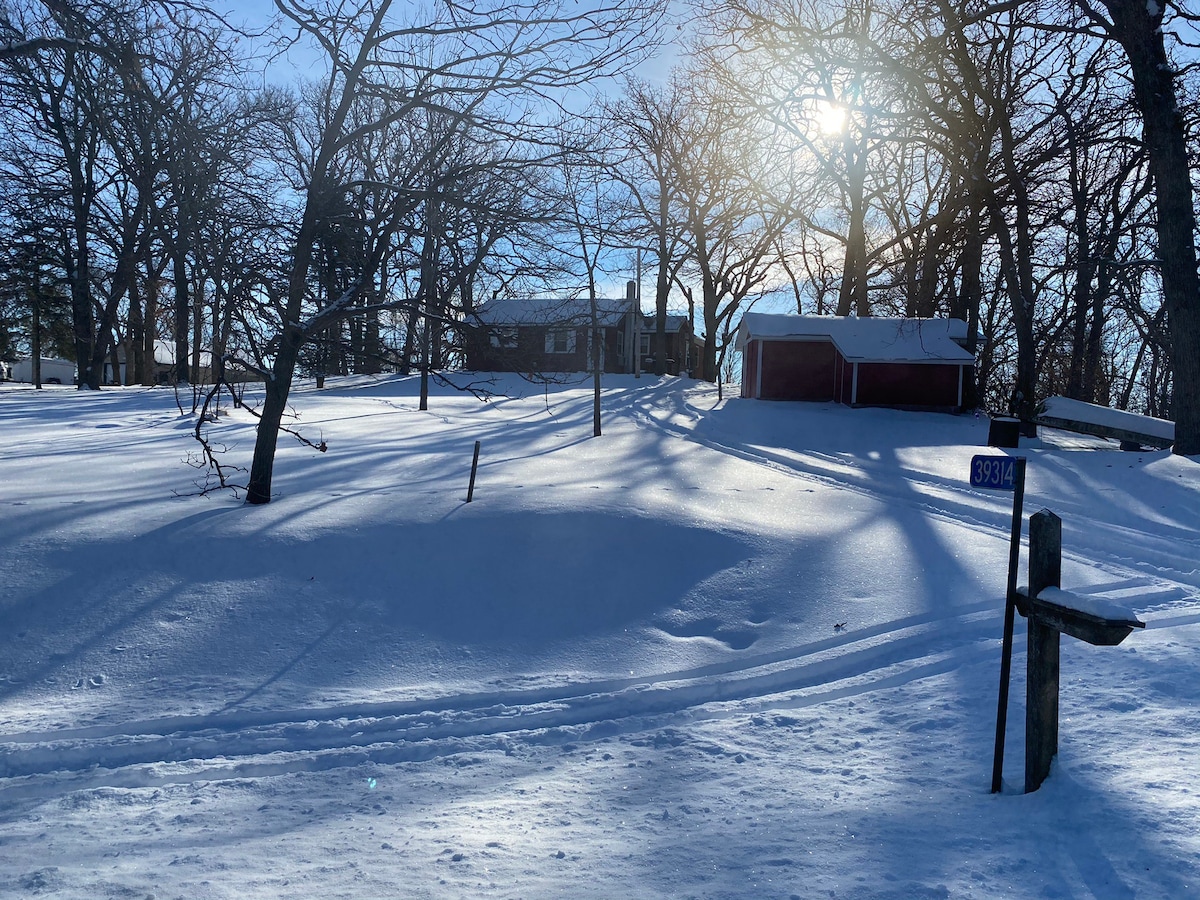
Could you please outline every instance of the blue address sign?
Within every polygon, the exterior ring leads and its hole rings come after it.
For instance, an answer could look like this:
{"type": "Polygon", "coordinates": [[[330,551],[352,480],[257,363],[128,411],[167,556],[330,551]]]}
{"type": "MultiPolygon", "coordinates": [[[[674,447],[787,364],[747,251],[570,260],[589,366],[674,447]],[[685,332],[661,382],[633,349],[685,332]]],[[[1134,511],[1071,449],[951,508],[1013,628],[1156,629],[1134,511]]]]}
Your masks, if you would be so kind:
{"type": "Polygon", "coordinates": [[[972,458],[970,473],[970,486],[975,487],[1011,491],[1015,491],[1016,458],[1007,456],[977,455],[972,458]]]}

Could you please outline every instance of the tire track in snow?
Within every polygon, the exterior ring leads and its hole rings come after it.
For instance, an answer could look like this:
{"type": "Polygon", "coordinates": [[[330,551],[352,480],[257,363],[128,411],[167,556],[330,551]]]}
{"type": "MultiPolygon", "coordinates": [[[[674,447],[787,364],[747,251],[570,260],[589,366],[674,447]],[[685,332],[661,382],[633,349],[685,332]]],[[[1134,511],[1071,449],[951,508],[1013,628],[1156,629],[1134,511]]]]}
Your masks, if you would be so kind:
{"type": "Polygon", "coordinates": [[[464,694],[432,699],[287,710],[225,712],[68,729],[0,734],[0,776],[20,775],[15,759],[49,745],[81,757],[75,767],[95,764],[83,758],[87,747],[126,746],[132,749],[163,739],[176,748],[189,743],[196,747],[215,737],[258,734],[268,741],[284,733],[297,734],[316,725],[332,725],[336,729],[396,730],[401,722],[413,735],[428,727],[460,727],[451,723],[521,718],[525,727],[542,727],[587,721],[753,697],[819,683],[824,678],[856,677],[923,654],[923,648],[953,644],[956,635],[978,641],[988,629],[999,632],[1000,613],[992,600],[961,607],[957,616],[919,614],[794,647],[653,675],[573,683],[555,687],[464,694]]]}
{"type": "MultiPolygon", "coordinates": [[[[467,693],[444,697],[366,704],[342,705],[286,710],[246,711],[224,711],[206,715],[175,716],[121,724],[0,734],[0,744],[71,740],[95,740],[112,737],[191,732],[214,728],[237,729],[285,724],[313,719],[407,715],[422,712],[457,711],[504,705],[526,705],[551,702],[585,694],[612,693],[635,687],[717,677],[795,661],[871,639],[891,636],[912,629],[947,621],[945,613],[919,613],[853,630],[801,645],[768,652],[741,652],[732,659],[661,673],[563,684],[558,686],[467,693]]],[[[1002,611],[994,599],[956,607],[951,619],[994,610],[998,622],[1002,611]]]]}
{"type": "MultiPolygon", "coordinates": [[[[810,660],[828,655],[864,654],[864,649],[846,650],[861,643],[870,649],[870,659],[876,659],[887,647],[912,646],[919,635],[931,635],[952,619],[969,620],[992,611],[998,624],[1001,614],[993,600],[961,607],[952,618],[940,614],[917,614],[769,653],[739,654],[736,658],[673,671],[536,688],[477,692],[423,700],[346,704],[338,706],[256,712],[224,712],[207,715],[184,715],[113,725],[100,725],[42,731],[0,734],[0,745],[93,743],[100,744],[109,740],[200,734],[217,731],[230,733],[292,726],[299,722],[399,718],[406,716],[468,714],[484,709],[525,709],[573,701],[581,697],[614,696],[671,685],[712,682],[723,678],[727,684],[750,678],[755,671],[810,665],[810,660]]],[[[716,695],[702,698],[698,703],[722,698],[716,695]]]]}
{"type": "MultiPolygon", "coordinates": [[[[597,690],[598,684],[577,685],[550,699],[541,691],[506,693],[509,702],[481,702],[486,695],[468,695],[436,703],[397,703],[390,715],[380,715],[378,707],[346,706],[335,709],[300,711],[295,719],[254,725],[252,715],[163,720],[184,726],[175,732],[155,733],[149,723],[131,723],[126,729],[68,739],[61,733],[0,736],[0,773],[9,783],[0,787],[0,802],[96,786],[139,786],[323,770],[346,766],[408,762],[468,751],[506,751],[516,744],[558,744],[647,731],[678,724],[773,709],[794,709],[889,688],[983,662],[998,652],[999,617],[993,609],[967,611],[952,621],[944,618],[852,637],[831,647],[824,641],[772,662],[770,653],[722,674],[709,667],[639,680],[618,689],[597,690]]],[[[1151,628],[1200,624],[1200,606],[1148,624],[1151,628]]]]}
{"type": "Polygon", "coordinates": [[[748,699],[755,711],[778,706],[790,708],[824,702],[825,695],[796,699],[797,691],[844,683],[827,698],[851,696],[952,670],[985,652],[996,623],[975,613],[952,630],[924,628],[906,636],[800,664],[739,673],[739,677],[644,683],[618,691],[585,693],[549,701],[360,718],[350,706],[343,710],[348,716],[257,726],[204,728],[204,717],[198,717],[191,732],[168,734],[112,734],[102,739],[51,740],[22,746],[9,744],[0,749],[0,773],[10,784],[0,786],[0,802],[96,786],[138,786],[327,769],[350,765],[416,761],[465,751],[506,750],[515,743],[556,744],[652,730],[673,724],[739,714],[748,699]],[[53,776],[48,785],[35,776],[53,776]]]}

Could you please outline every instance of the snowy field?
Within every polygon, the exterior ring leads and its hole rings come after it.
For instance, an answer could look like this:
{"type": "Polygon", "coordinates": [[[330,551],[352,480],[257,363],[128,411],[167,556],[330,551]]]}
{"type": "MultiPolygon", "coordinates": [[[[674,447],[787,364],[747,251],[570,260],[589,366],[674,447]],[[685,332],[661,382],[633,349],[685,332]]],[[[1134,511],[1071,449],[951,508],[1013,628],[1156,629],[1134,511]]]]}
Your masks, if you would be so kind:
{"type": "MultiPolygon", "coordinates": [[[[330,448],[320,455],[283,436],[271,505],[250,509],[228,494],[195,495],[190,427],[169,391],[0,388],[0,897],[217,898],[1200,898],[1200,462],[1160,453],[1121,453],[1113,442],[1050,431],[1028,443],[1027,514],[1046,506],[1064,518],[1063,588],[1131,606],[1148,625],[1116,648],[1063,639],[1060,751],[1043,789],[1023,796],[1024,626],[1018,618],[1003,794],[989,793],[1012,495],[969,488],[969,461],[986,443],[987,419],[717,398],[713,387],[676,379],[607,378],[604,437],[592,439],[589,389],[500,380],[490,402],[438,386],[425,413],[418,411],[415,379],[347,379],[292,395],[302,431],[330,448]],[[464,503],[474,441],[483,443],[473,503],[464,503]]],[[[249,465],[253,420],[237,412],[211,428],[230,462],[249,465]]]]}

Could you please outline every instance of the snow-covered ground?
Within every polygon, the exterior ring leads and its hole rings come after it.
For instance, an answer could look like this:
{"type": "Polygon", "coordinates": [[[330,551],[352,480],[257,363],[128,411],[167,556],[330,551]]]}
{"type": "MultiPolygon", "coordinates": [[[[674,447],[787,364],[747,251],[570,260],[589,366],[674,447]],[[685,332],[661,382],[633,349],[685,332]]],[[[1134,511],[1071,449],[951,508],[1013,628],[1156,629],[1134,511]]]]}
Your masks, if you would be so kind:
{"type": "MultiPolygon", "coordinates": [[[[82,898],[817,898],[1200,898],[1200,463],[1163,453],[1121,453],[1113,442],[1049,431],[1020,449],[1028,461],[1027,513],[1047,506],[1064,518],[1063,589],[1130,607],[1148,624],[1119,647],[1097,648],[1064,637],[1060,753],[1042,790],[1023,796],[1024,627],[1019,619],[1003,794],[989,793],[1012,495],[969,488],[970,457],[986,452],[986,419],[717,398],[713,387],[675,379],[606,378],[604,437],[592,439],[589,389],[500,380],[489,403],[441,386],[420,413],[414,379],[349,379],[294,394],[300,429],[330,446],[323,456],[283,438],[271,505],[249,509],[227,494],[194,495],[190,427],[167,390],[0,389],[0,895],[82,898]],[[464,503],[474,441],[483,445],[473,503],[464,503]]],[[[236,412],[211,429],[230,462],[249,464],[253,421],[236,412]]]]}

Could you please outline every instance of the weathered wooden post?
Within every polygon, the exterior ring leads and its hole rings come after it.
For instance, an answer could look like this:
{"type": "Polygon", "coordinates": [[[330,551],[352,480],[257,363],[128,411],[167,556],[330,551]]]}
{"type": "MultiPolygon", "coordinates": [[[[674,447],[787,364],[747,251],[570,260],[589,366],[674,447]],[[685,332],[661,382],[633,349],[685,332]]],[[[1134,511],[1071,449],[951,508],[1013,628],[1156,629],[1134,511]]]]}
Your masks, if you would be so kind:
{"type": "Polygon", "coordinates": [[[1030,556],[1028,589],[1016,591],[1016,610],[1028,619],[1025,784],[1025,793],[1037,790],[1048,775],[1053,757],[1057,754],[1060,672],[1060,635],[1064,633],[1090,644],[1100,646],[1116,646],[1135,629],[1144,627],[1131,610],[1113,602],[1061,590],[1061,519],[1047,509],[1030,517],[1030,556]]]}
{"type": "MultiPolygon", "coordinates": [[[[1058,708],[1060,673],[1060,631],[1036,616],[1029,616],[1027,636],[1027,667],[1025,793],[1035,791],[1048,775],[1053,757],[1058,751],[1058,708]]],[[[1044,508],[1029,519],[1029,595],[1036,598],[1045,587],[1061,587],[1061,518],[1044,508]]]]}

